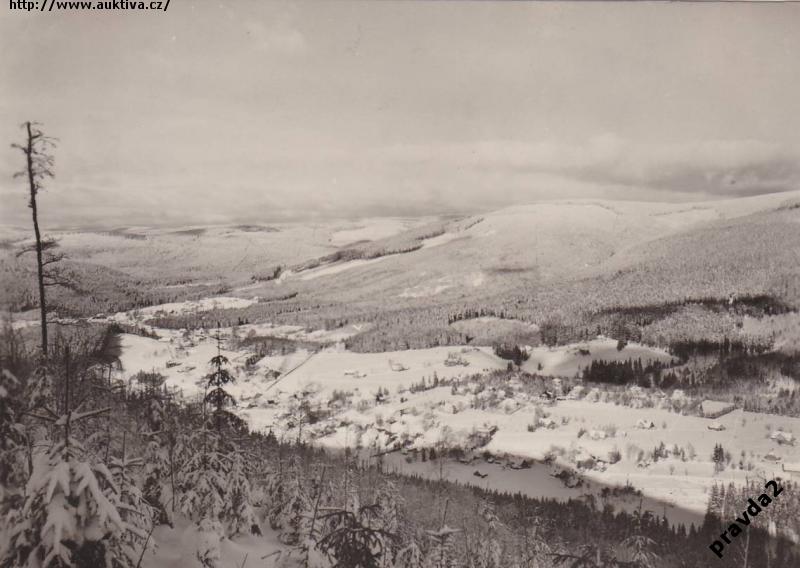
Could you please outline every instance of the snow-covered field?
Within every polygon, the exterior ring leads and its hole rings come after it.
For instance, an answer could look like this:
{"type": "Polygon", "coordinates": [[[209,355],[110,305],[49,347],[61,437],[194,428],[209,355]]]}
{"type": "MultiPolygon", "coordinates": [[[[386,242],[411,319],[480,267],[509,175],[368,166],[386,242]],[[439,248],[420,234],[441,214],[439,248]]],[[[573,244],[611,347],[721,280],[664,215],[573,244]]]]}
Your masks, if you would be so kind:
{"type": "Polygon", "coordinates": [[[351,269],[369,265],[382,261],[387,257],[379,257],[372,259],[358,259],[330,264],[323,265],[313,269],[305,270],[299,273],[300,280],[312,280],[321,276],[326,276],[340,273],[351,269]]]}
{"type": "MultiPolygon", "coordinates": [[[[184,517],[179,517],[174,528],[164,525],[156,527],[152,536],[158,546],[154,551],[146,552],[142,558],[142,568],[183,568],[199,565],[195,555],[200,546],[200,542],[204,538],[194,523],[189,523],[184,517]]],[[[237,536],[233,538],[220,539],[219,544],[220,549],[219,568],[238,568],[249,565],[265,566],[263,558],[266,556],[274,559],[278,553],[287,548],[279,542],[276,533],[269,531],[262,536],[237,536]]]]}
{"type": "MultiPolygon", "coordinates": [[[[330,348],[315,354],[302,350],[286,355],[265,357],[256,364],[251,375],[244,373],[243,364],[249,353],[245,351],[230,351],[223,348],[222,352],[238,370],[240,380],[230,387],[231,393],[239,399],[247,400],[269,389],[285,395],[312,390],[321,397],[330,396],[336,389],[360,392],[362,397],[368,399],[380,388],[399,389],[425,379],[431,380],[435,374],[441,379],[506,367],[506,363],[490,353],[488,349],[471,350],[461,355],[471,363],[470,367],[444,365],[446,358],[454,348],[439,348],[391,353],[354,353],[330,348]],[[266,380],[263,375],[270,370],[280,371],[283,375],[276,380],[266,380]],[[392,370],[392,365],[401,365],[408,368],[401,371],[392,370]]],[[[168,378],[168,384],[182,390],[185,396],[193,396],[203,391],[201,383],[208,370],[208,362],[217,350],[216,340],[209,334],[197,334],[188,342],[182,340],[180,333],[158,330],[163,336],[159,340],[128,334],[122,335],[121,346],[122,350],[121,361],[123,377],[129,377],[140,370],[160,372],[168,378]]],[[[272,426],[271,421],[262,419],[254,427],[267,428],[272,426]]]]}
{"type": "Polygon", "coordinates": [[[329,241],[333,246],[345,246],[359,241],[380,239],[393,236],[422,223],[425,219],[374,218],[361,220],[357,223],[354,223],[352,227],[344,228],[336,231],[331,234],[329,241]]]}

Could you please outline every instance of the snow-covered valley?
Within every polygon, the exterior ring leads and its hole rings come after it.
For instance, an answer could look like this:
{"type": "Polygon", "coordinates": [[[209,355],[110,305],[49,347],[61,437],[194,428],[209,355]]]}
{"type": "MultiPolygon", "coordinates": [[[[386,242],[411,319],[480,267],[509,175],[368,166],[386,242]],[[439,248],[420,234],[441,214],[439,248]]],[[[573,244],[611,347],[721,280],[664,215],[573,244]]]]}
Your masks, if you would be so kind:
{"type": "MultiPolygon", "coordinates": [[[[122,334],[119,377],[127,380],[140,371],[162,373],[170,386],[190,401],[202,394],[209,361],[219,349],[232,363],[237,381],[229,387],[238,404],[234,410],[256,430],[271,431],[281,439],[302,439],[334,450],[348,447],[399,472],[444,479],[538,497],[604,500],[629,510],[639,506],[639,497],[619,489],[632,488],[642,492],[644,506],[674,523],[699,524],[707,504],[709,487],[714,483],[743,484],[752,479],[786,476],[782,464],[800,463],[800,447],[776,439],[773,433],[800,434],[800,419],[736,410],[714,420],[700,416],[698,408],[680,390],[647,392],[634,385],[622,393],[576,385],[567,392],[561,382],[575,376],[593,360],[641,360],[668,363],[673,359],[665,351],[629,342],[621,351],[615,341],[601,337],[575,345],[531,348],[523,370],[540,375],[535,384],[518,371],[499,380],[493,376],[509,366],[488,347],[454,346],[380,353],[358,353],[345,350],[342,340],[358,330],[310,331],[298,326],[260,324],[196,331],[150,328],[160,339],[122,334]],[[240,340],[255,336],[318,342],[319,347],[257,357],[240,340]],[[733,456],[732,465],[718,472],[711,455],[719,443],[733,456]],[[424,456],[433,449],[436,459],[424,456]]],[[[222,297],[214,300],[150,308],[149,315],[161,311],[202,310],[221,303],[234,305],[240,300],[222,297]]],[[[110,321],[140,323],[142,312],[111,315],[110,321]]]]}
{"type": "MultiPolygon", "coordinates": [[[[346,485],[357,462],[361,487],[373,492],[376,470],[384,485],[405,484],[403,498],[413,499],[421,482],[428,501],[407,507],[424,531],[440,527],[441,496],[464,490],[463,504],[520,497],[558,518],[568,510],[596,528],[609,520],[635,527],[644,512],[655,526],[665,518],[676,536],[691,525],[708,527],[708,510],[723,511],[718,488],[742,493],[766,479],[797,480],[800,461],[797,374],[798,317],[789,258],[798,238],[795,208],[783,205],[792,195],[687,206],[584,200],[507,208],[477,216],[439,219],[325,223],[319,226],[194,227],[173,231],[140,228],[99,234],[63,233],[67,251],[88,261],[74,267],[96,294],[56,296],[48,319],[55,334],[112,338],[97,351],[105,376],[135,398],[162,381],[190,429],[185,438],[195,451],[203,446],[191,432],[205,421],[212,358],[221,353],[235,381],[224,386],[234,424],[247,424],[252,440],[270,440],[250,484],[261,538],[244,531],[217,538],[226,531],[189,522],[191,507],[174,508],[174,498],[188,492],[166,483],[161,498],[175,527],[154,523],[158,551],[144,555],[142,566],[189,568],[197,550],[219,550],[218,566],[234,568],[263,559],[268,566],[297,566],[302,547],[292,540],[292,524],[311,515],[308,501],[290,519],[275,479],[298,479],[298,468],[287,478],[280,452],[294,453],[290,466],[310,468],[301,476],[306,500],[329,468],[346,485]],[[776,242],[783,257],[771,255],[776,242]]],[[[32,342],[37,339],[40,317],[22,286],[7,328],[32,342]]],[[[800,531],[790,510],[783,510],[781,527],[761,526],[794,544],[800,543],[800,531]]],[[[340,508],[341,486],[329,484],[327,505],[340,508]]],[[[116,453],[125,449],[129,429],[122,423],[116,453]]],[[[139,454],[146,448],[147,431],[139,438],[139,454]]],[[[169,470],[185,480],[179,466],[169,470]]]]}

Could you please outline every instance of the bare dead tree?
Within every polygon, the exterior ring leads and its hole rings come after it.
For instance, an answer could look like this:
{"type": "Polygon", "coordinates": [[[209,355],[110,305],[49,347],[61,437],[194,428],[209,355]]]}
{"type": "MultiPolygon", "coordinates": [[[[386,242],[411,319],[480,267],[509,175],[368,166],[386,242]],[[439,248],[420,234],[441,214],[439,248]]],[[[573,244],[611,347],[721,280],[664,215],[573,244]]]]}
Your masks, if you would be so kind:
{"type": "Polygon", "coordinates": [[[51,152],[55,146],[55,139],[46,136],[40,128],[38,123],[27,121],[22,126],[26,133],[26,141],[22,144],[12,144],[13,148],[20,150],[25,155],[26,165],[24,169],[14,174],[14,178],[23,177],[27,179],[29,194],[29,207],[32,212],[32,218],[35,237],[35,245],[22,250],[18,255],[28,252],[36,251],[41,327],[41,348],[43,357],[47,357],[48,350],[45,289],[48,284],[55,285],[63,279],[57,274],[51,274],[47,277],[46,267],[54,264],[63,259],[63,255],[47,253],[58,245],[53,239],[43,239],[39,224],[37,198],[39,191],[43,189],[43,184],[46,179],[54,177],[53,170],[54,158],[51,152]]]}

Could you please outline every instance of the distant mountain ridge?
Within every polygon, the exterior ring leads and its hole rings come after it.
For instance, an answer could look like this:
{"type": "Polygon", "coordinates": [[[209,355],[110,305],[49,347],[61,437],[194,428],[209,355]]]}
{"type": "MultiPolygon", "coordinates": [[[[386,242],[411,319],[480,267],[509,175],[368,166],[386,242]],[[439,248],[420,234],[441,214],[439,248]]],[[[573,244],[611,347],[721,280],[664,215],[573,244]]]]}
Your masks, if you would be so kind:
{"type": "MultiPolygon", "coordinates": [[[[448,324],[467,313],[502,314],[531,323],[581,328],[605,323],[629,307],[648,307],[701,301],[703,306],[715,305],[731,296],[773,298],[776,306],[800,307],[800,191],[690,204],[575,199],[510,207],[478,215],[444,219],[378,219],[293,225],[269,225],[269,230],[253,230],[253,226],[201,227],[105,232],[56,232],[77,276],[98,277],[92,266],[107,269],[103,295],[72,301],[66,292],[58,300],[79,313],[116,310],[217,294],[259,297],[264,301],[251,308],[219,314],[220,318],[294,322],[328,326],[343,322],[383,322],[383,326],[415,327],[421,337],[434,328],[436,337],[458,332],[448,324]]],[[[14,259],[13,250],[28,235],[3,231],[5,246],[0,252],[0,272],[12,306],[30,306],[33,296],[22,274],[26,259],[14,259]]]]}
{"type": "MultiPolygon", "coordinates": [[[[356,296],[365,288],[385,294],[401,295],[420,287],[429,287],[432,295],[458,296],[478,287],[491,291],[493,282],[505,290],[504,281],[517,279],[529,283],[553,283],[612,276],[617,273],[644,268],[652,270],[661,262],[665,266],[697,269],[698,254],[741,261],[743,270],[754,270],[766,262],[773,270],[778,263],[791,261],[791,250],[798,242],[800,211],[791,205],[800,202],[799,191],[757,197],[689,204],[676,204],[574,200],[512,207],[453,222],[422,226],[389,238],[362,244],[360,249],[347,250],[352,256],[334,254],[300,267],[300,271],[323,264],[340,264],[336,271],[315,282],[315,286],[338,291],[340,285],[356,296]],[[356,258],[374,258],[383,255],[360,256],[359,251],[386,251],[387,259],[364,266],[342,266],[356,258]],[[758,251],[755,258],[747,252],[752,246],[758,251]],[[749,242],[749,237],[761,240],[749,242]]],[[[719,264],[705,259],[708,267],[719,264]]]]}

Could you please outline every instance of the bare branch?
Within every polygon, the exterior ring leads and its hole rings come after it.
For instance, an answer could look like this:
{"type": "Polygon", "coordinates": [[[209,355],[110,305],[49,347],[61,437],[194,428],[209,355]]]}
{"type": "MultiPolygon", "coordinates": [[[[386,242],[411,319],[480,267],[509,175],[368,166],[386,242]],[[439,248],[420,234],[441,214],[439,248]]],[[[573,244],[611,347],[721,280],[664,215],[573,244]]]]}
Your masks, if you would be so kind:
{"type": "Polygon", "coordinates": [[[59,262],[66,258],[66,253],[57,253],[59,254],[49,256],[49,257],[43,260],[42,264],[45,266],[59,262]]]}
{"type": "Polygon", "coordinates": [[[111,410],[110,406],[105,408],[104,408],[83,412],[77,412],[73,410],[64,415],[60,417],[57,423],[62,424],[68,420],[77,422],[84,419],[99,415],[110,411],[111,410]]]}
{"type": "Polygon", "coordinates": [[[69,289],[73,289],[76,291],[78,291],[77,287],[72,283],[68,281],[64,280],[53,280],[44,283],[44,287],[61,287],[69,289]]]}
{"type": "Polygon", "coordinates": [[[52,423],[56,423],[56,419],[49,417],[36,414],[32,412],[24,412],[24,414],[28,415],[34,418],[44,421],[52,423]]]}
{"type": "Polygon", "coordinates": [[[15,256],[18,258],[19,257],[25,254],[32,252],[36,252],[36,246],[34,245],[30,245],[25,247],[24,247],[17,252],[15,256]]]}
{"type": "Polygon", "coordinates": [[[47,406],[46,405],[42,405],[38,407],[43,410],[52,417],[56,419],[58,418],[58,414],[53,410],[47,406]]]}
{"type": "Polygon", "coordinates": [[[59,286],[74,290],[79,291],[77,285],[72,281],[59,275],[43,274],[44,281],[44,286],[48,287],[59,286]]]}

